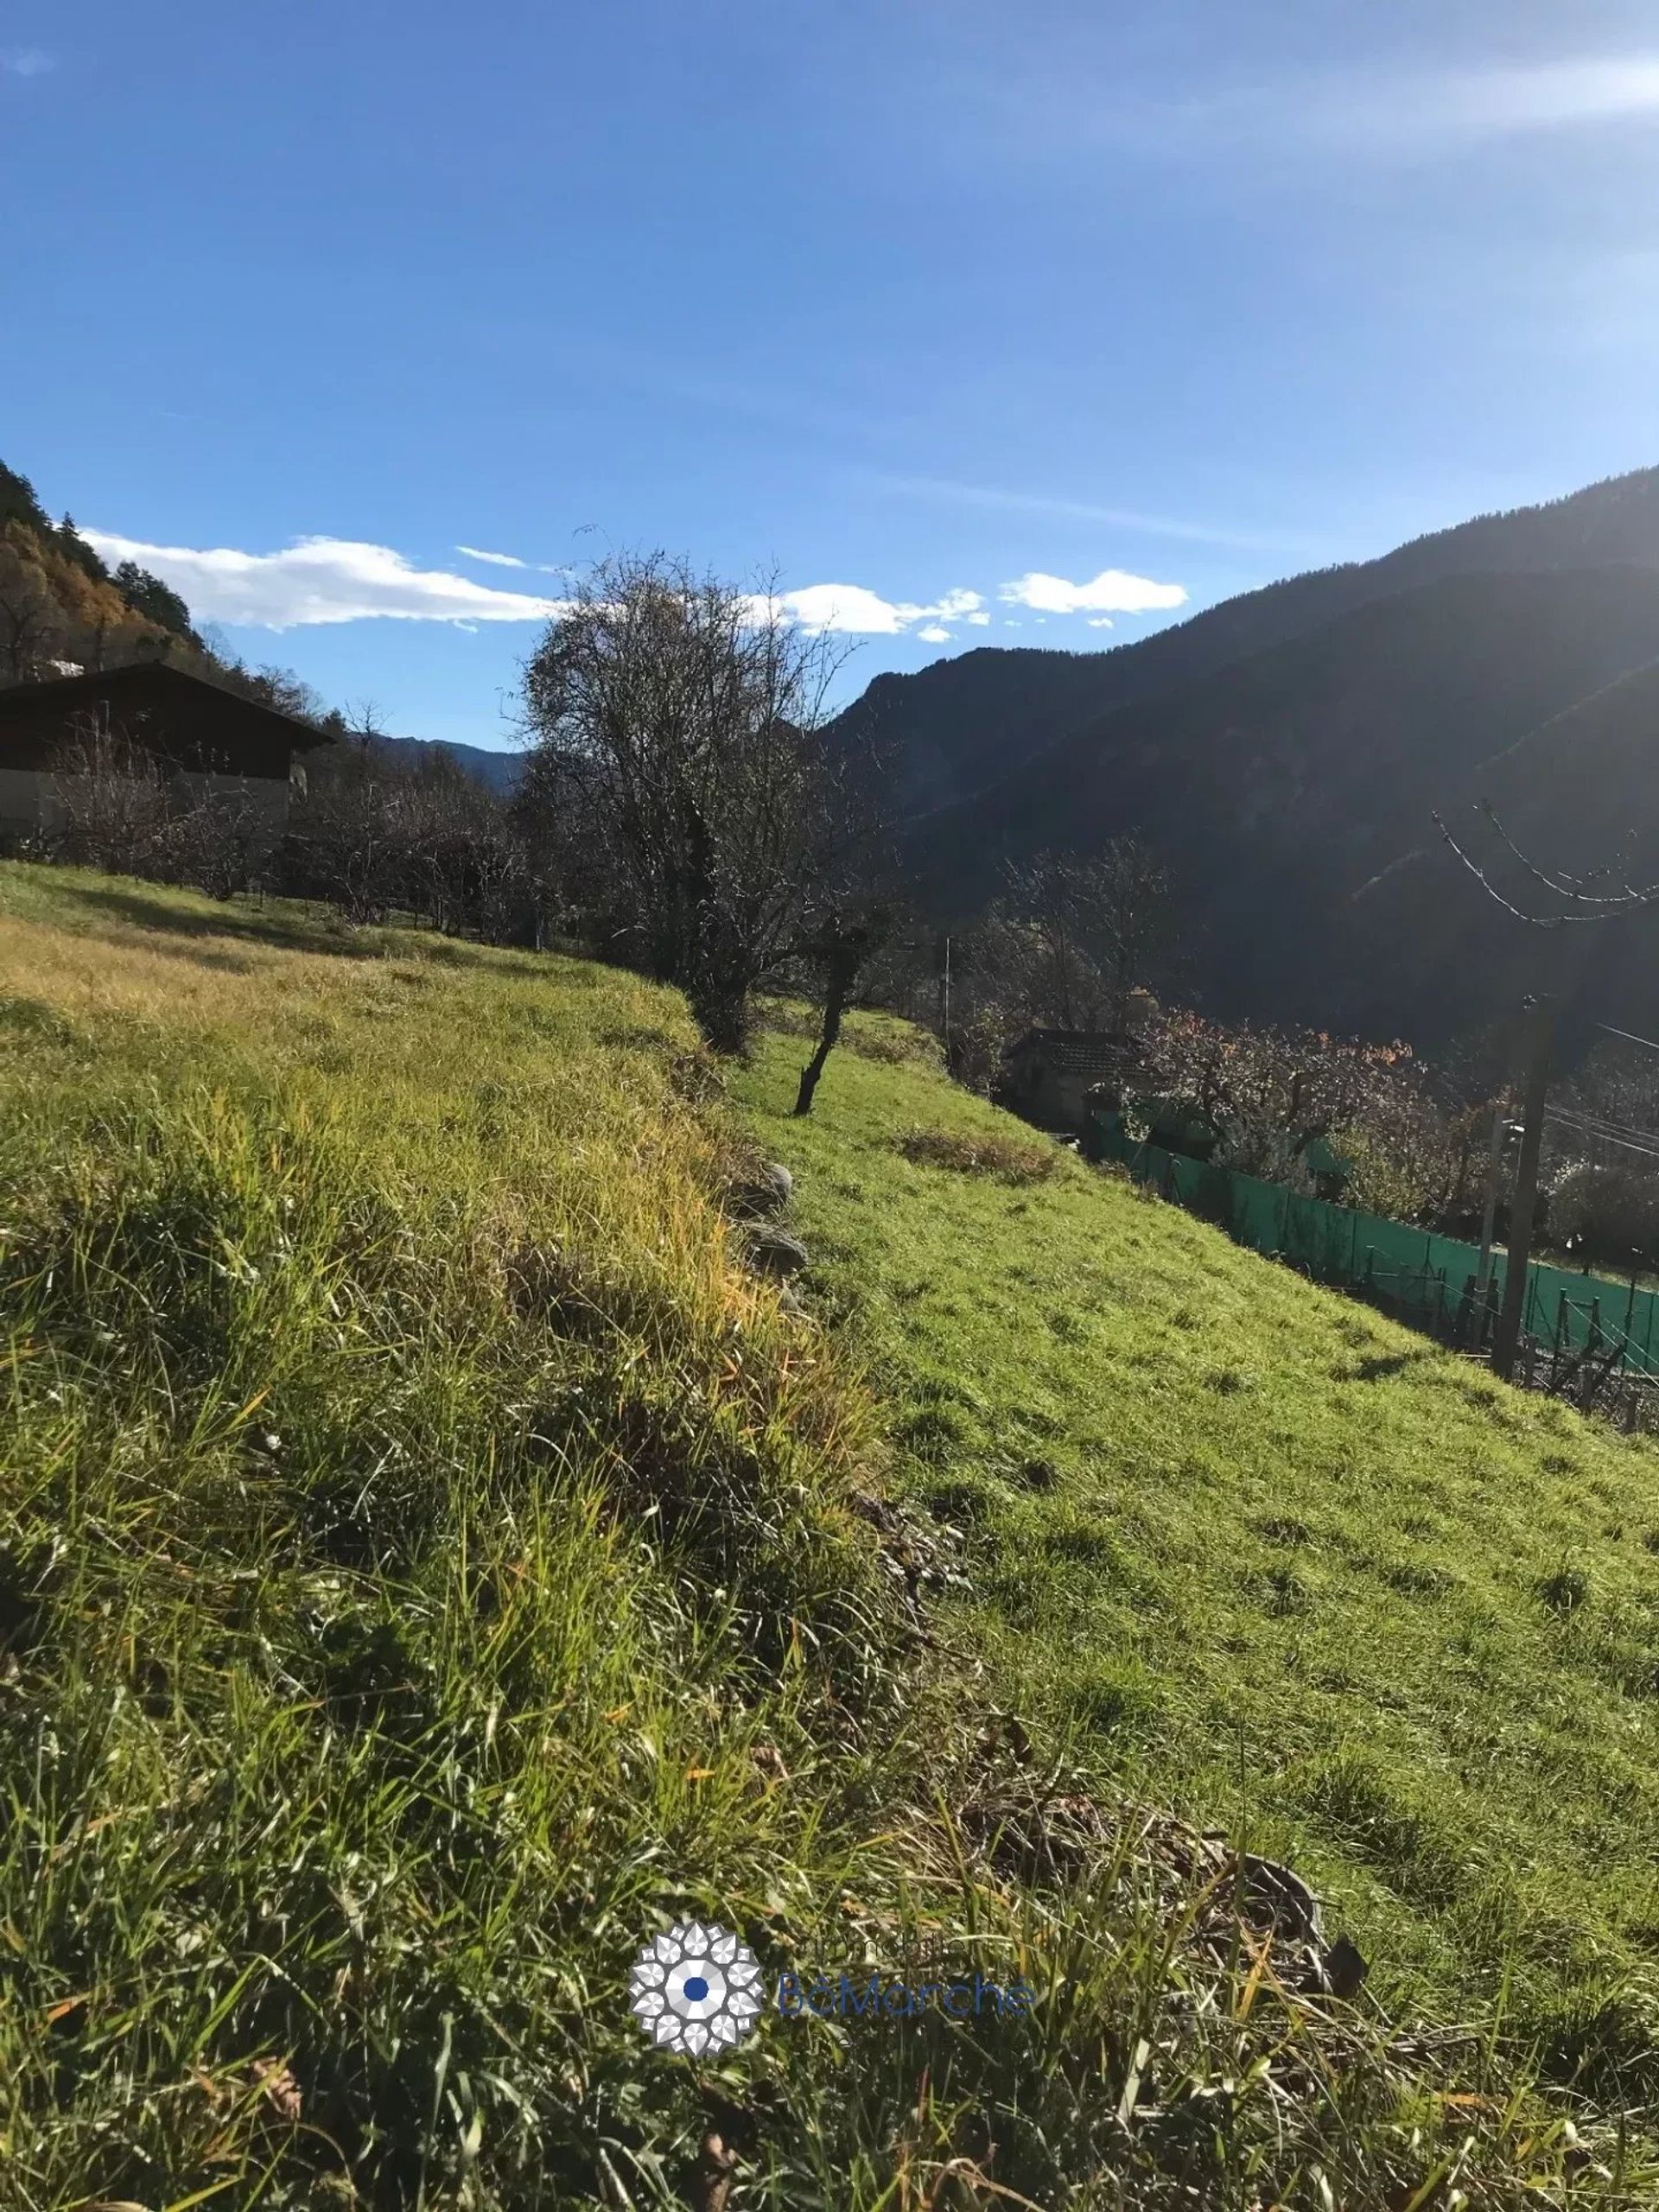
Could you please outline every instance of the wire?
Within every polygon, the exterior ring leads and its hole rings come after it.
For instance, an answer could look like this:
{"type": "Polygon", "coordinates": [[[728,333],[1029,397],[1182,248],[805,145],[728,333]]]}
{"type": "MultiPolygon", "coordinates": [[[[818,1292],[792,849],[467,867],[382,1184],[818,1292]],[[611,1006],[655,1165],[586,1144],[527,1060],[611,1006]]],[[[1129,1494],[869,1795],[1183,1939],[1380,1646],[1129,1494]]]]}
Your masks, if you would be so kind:
{"type": "Polygon", "coordinates": [[[1574,1106],[1548,1106],[1546,1110],[1550,1116],[1575,1123],[1593,1133],[1613,1138],[1624,1138],[1659,1145],[1659,1131],[1637,1125],[1619,1122],[1611,1116],[1574,1106]]]}
{"type": "MultiPolygon", "coordinates": [[[[1560,1109],[1548,1109],[1546,1118],[1574,1128],[1580,1133],[1646,1158],[1659,1160],[1659,1142],[1646,1144],[1633,1141],[1629,1137],[1616,1135],[1560,1109]]],[[[1643,1135],[1653,1136],[1656,1133],[1643,1131],[1643,1135]]]]}
{"type": "Polygon", "coordinates": [[[1638,1124],[1623,1122],[1611,1115],[1577,1105],[1564,1103],[1548,1108],[1548,1111],[1574,1121],[1599,1134],[1659,1145],[1659,1130],[1638,1124]]]}
{"type": "Polygon", "coordinates": [[[1643,1047],[1659,1053],[1659,1044],[1610,1025],[1603,1023],[1593,1025],[1607,1034],[1643,1047]]]}

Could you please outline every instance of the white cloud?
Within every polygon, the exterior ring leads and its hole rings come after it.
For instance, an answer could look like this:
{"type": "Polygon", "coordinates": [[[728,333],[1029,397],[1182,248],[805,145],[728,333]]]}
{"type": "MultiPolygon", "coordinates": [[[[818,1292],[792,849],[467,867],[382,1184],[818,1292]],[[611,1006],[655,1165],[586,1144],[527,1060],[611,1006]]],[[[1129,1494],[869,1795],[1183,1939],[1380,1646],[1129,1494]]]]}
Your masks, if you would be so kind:
{"type": "Polygon", "coordinates": [[[1187,592],[1180,584],[1160,583],[1122,570],[1106,569],[1087,582],[1077,582],[1041,572],[1031,572],[1002,586],[999,595],[1005,603],[1023,606],[1044,613],[1067,614],[1080,613],[1141,613],[1176,608],[1186,602],[1187,592]]]}
{"type": "Polygon", "coordinates": [[[1105,616],[1089,617],[1087,626],[1096,628],[1109,630],[1116,626],[1112,618],[1105,616]]]}
{"type": "Polygon", "coordinates": [[[15,48],[0,54],[0,74],[8,74],[25,79],[32,78],[49,73],[56,67],[55,57],[37,48],[15,48]]]}
{"type": "Polygon", "coordinates": [[[751,601],[758,618],[763,618],[769,607],[807,630],[855,635],[899,635],[918,626],[959,619],[970,621],[984,604],[982,594],[964,589],[951,589],[931,605],[889,601],[866,587],[828,582],[782,592],[771,601],[760,596],[751,601]]]}
{"type": "Polygon", "coordinates": [[[464,544],[456,544],[454,550],[464,556],[480,563],[516,569],[525,569],[531,565],[518,556],[480,549],[464,544]]]}
{"type": "Polygon", "coordinates": [[[929,644],[945,644],[952,641],[952,632],[937,623],[923,627],[915,633],[919,639],[929,644]]]}
{"type": "Polygon", "coordinates": [[[962,619],[968,624],[974,626],[988,626],[993,618],[988,613],[982,611],[974,611],[965,614],[962,619]]]}
{"type": "Polygon", "coordinates": [[[198,620],[279,629],[383,618],[453,623],[545,620],[561,612],[561,601],[495,588],[446,571],[418,569],[395,550],[382,545],[320,537],[302,538],[277,553],[254,554],[228,548],[195,549],[154,544],[86,528],[80,534],[108,561],[132,560],[163,578],[183,595],[198,620]]]}

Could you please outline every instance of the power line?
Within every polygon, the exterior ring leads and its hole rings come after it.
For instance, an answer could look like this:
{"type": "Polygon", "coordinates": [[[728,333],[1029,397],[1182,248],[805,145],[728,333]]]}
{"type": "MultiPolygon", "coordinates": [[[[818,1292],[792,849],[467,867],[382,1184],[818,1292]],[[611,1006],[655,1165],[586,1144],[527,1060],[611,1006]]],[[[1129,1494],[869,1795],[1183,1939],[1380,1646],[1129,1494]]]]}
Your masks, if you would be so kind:
{"type": "Polygon", "coordinates": [[[1610,1025],[1599,1023],[1594,1026],[1607,1034],[1641,1046],[1653,1052],[1659,1052],[1659,1044],[1610,1025]]]}
{"type": "Polygon", "coordinates": [[[1640,1133],[1656,1140],[1652,1145],[1636,1142],[1627,1136],[1618,1135],[1558,1109],[1548,1109],[1548,1118],[1572,1128],[1600,1141],[1647,1158],[1659,1160],[1659,1133],[1649,1132],[1640,1133]]]}
{"type": "Polygon", "coordinates": [[[1626,1138],[1659,1145],[1659,1131],[1637,1125],[1619,1122],[1611,1116],[1599,1113],[1592,1109],[1564,1104],[1548,1109],[1552,1116],[1574,1123],[1593,1133],[1614,1138],[1626,1138]]]}

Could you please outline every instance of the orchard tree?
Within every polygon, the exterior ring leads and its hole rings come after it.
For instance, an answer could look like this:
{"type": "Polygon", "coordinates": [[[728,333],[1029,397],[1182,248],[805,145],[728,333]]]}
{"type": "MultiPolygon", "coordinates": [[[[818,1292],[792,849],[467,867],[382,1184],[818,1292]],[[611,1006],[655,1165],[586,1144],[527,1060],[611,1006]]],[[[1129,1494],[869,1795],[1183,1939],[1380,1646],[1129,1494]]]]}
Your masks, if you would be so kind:
{"type": "Polygon", "coordinates": [[[531,745],[524,808],[556,843],[605,944],[686,994],[706,1037],[721,1051],[742,1046],[751,990],[800,948],[835,842],[840,780],[822,735],[825,696],[842,656],[829,639],[793,625],[773,589],[747,590],[660,554],[613,556],[583,575],[547,629],[524,671],[524,711],[531,745]]]}

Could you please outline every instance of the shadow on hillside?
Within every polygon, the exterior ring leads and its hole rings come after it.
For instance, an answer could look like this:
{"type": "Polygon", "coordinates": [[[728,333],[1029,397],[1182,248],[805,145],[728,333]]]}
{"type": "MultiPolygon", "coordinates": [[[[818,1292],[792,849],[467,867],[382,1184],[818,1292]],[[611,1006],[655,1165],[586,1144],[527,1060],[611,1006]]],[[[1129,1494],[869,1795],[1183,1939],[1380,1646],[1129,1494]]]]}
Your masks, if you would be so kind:
{"type": "Polygon", "coordinates": [[[150,931],[195,938],[233,938],[283,949],[358,958],[379,957],[378,943],[346,932],[342,926],[291,909],[259,909],[231,901],[206,913],[175,905],[165,893],[127,887],[79,886],[63,890],[64,901],[150,931]]]}
{"type": "MultiPolygon", "coordinates": [[[[562,957],[521,948],[493,947],[398,924],[353,928],[326,907],[306,908],[296,901],[275,900],[263,909],[245,899],[228,901],[205,912],[175,903],[176,894],[130,884],[61,886],[63,901],[156,933],[200,940],[228,938],[275,948],[359,960],[410,955],[438,966],[546,976],[551,960],[562,957]]],[[[583,982],[594,981],[588,962],[575,970],[583,982]]]]}
{"type": "MultiPolygon", "coordinates": [[[[487,966],[493,971],[546,976],[553,959],[573,957],[561,954],[537,952],[527,949],[489,946],[471,940],[423,932],[420,957],[435,965],[459,968],[487,966]]],[[[595,963],[583,962],[579,980],[590,984],[596,977],[595,963]]]]}

